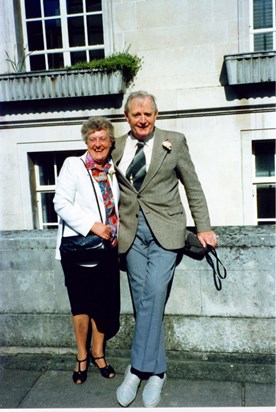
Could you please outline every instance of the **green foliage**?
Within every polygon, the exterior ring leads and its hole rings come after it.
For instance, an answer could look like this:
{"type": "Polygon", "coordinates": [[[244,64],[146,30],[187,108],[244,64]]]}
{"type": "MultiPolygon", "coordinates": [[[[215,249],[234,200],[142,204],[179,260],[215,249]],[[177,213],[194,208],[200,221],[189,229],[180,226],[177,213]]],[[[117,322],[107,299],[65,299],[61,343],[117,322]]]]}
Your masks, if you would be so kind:
{"type": "Polygon", "coordinates": [[[8,61],[11,65],[13,72],[18,73],[24,71],[25,67],[25,62],[27,58],[31,53],[31,52],[25,54],[21,61],[16,61],[16,59],[15,54],[13,59],[10,57],[7,51],[5,51],[5,53],[7,57],[6,61],[8,61]]]}
{"type": "MultiPolygon", "coordinates": [[[[69,67],[65,67],[66,70],[80,70],[85,69],[98,70],[107,73],[112,73],[116,71],[121,71],[125,82],[127,87],[133,82],[136,76],[142,65],[142,59],[136,55],[129,54],[129,48],[125,51],[113,54],[105,58],[100,59],[96,59],[89,62],[80,62],[76,64],[69,67]]],[[[5,52],[7,57],[6,61],[10,62],[13,72],[18,73],[24,71],[25,67],[25,61],[27,57],[31,54],[31,52],[24,55],[23,61],[16,61],[16,58],[12,59],[6,51],[5,52]]]]}
{"type": "Polygon", "coordinates": [[[132,83],[142,65],[142,59],[136,55],[132,55],[127,52],[123,52],[114,54],[102,59],[93,60],[89,62],[80,62],[72,66],[66,68],[67,70],[74,69],[79,69],[77,70],[85,69],[100,70],[106,73],[110,73],[120,70],[122,73],[127,87],[132,83]]]}

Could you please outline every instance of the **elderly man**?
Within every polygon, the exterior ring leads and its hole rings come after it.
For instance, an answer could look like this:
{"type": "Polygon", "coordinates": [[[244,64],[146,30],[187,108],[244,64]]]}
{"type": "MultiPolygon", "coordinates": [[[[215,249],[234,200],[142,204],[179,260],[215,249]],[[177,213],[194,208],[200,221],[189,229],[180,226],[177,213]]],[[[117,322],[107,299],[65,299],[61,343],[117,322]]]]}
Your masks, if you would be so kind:
{"type": "Polygon", "coordinates": [[[148,379],[142,394],[144,407],[154,407],[159,403],[162,389],[167,377],[167,369],[164,336],[162,323],[165,306],[168,295],[168,287],[172,280],[179,252],[184,245],[186,233],[186,218],[178,187],[179,180],[184,186],[199,240],[204,245],[216,246],[216,235],[211,229],[206,199],[192,163],[184,134],[162,130],[154,126],[158,113],[155,97],[143,90],[130,94],[125,105],[125,116],[130,126],[130,132],[116,140],[115,147],[112,155],[121,192],[120,205],[119,252],[126,256],[127,270],[135,314],[135,328],[131,351],[131,365],[127,368],[124,381],[117,390],[117,399],[120,405],[127,407],[135,399],[141,380],[148,379]]]}

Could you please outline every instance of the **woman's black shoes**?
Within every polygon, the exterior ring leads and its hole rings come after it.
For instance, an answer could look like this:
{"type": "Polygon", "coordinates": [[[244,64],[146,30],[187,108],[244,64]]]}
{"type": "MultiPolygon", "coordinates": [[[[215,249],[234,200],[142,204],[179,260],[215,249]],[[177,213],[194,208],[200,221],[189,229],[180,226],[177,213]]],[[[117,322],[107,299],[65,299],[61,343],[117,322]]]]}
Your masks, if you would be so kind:
{"type": "MultiPolygon", "coordinates": [[[[111,379],[115,377],[115,371],[111,365],[107,365],[105,360],[105,356],[95,357],[91,354],[91,363],[98,368],[101,374],[104,378],[111,379]],[[104,359],[105,363],[105,367],[99,367],[96,361],[100,359],[104,359]]],[[[88,367],[88,358],[87,358],[83,360],[79,360],[76,356],[76,358],[78,365],[78,370],[73,372],[72,378],[75,384],[82,384],[86,381],[87,377],[88,367]],[[86,362],[86,369],[82,371],[81,368],[81,363],[84,363],[82,362],[86,362]]]]}
{"type": "Polygon", "coordinates": [[[104,367],[99,367],[96,361],[97,360],[102,359],[106,360],[105,359],[105,355],[98,357],[93,357],[92,353],[91,355],[91,360],[92,364],[98,368],[101,374],[104,378],[111,379],[115,377],[115,371],[111,365],[107,365],[105,360],[105,365],[104,367]]]}
{"type": "Polygon", "coordinates": [[[78,363],[78,371],[74,371],[72,377],[73,380],[75,384],[82,384],[86,381],[87,377],[88,365],[88,358],[87,358],[83,360],[78,360],[77,356],[76,359],[78,363]],[[86,369],[83,371],[81,371],[81,363],[84,363],[82,362],[87,362],[86,369]]]}

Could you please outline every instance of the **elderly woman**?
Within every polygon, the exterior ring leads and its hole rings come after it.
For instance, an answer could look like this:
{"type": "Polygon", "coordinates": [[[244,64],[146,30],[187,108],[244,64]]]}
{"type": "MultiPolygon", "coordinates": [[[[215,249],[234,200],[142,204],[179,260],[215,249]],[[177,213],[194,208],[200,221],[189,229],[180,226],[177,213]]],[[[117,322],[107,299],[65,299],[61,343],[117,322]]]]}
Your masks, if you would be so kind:
{"type": "Polygon", "coordinates": [[[61,260],[72,313],[72,319],[77,347],[77,363],[72,378],[77,385],[86,382],[89,362],[98,367],[103,377],[112,379],[116,374],[111,365],[107,364],[105,358],[105,343],[119,331],[120,296],[117,240],[118,218],[118,205],[119,189],[110,155],[114,140],[114,131],[112,123],[103,117],[91,117],[82,124],[81,133],[88,150],[80,157],[69,157],[65,161],[58,177],[54,203],[55,210],[59,217],[59,224],[57,240],[56,258],[61,260]],[[67,259],[65,255],[60,254],[60,246],[63,238],[80,234],[86,236],[91,232],[109,242],[111,247],[108,257],[96,267],[82,266],[77,263],[67,259]],[[88,340],[90,323],[92,328],[92,345],[90,350],[88,340]],[[96,190],[93,190],[92,181],[96,190]],[[100,211],[103,221],[100,219],[100,211]]]}

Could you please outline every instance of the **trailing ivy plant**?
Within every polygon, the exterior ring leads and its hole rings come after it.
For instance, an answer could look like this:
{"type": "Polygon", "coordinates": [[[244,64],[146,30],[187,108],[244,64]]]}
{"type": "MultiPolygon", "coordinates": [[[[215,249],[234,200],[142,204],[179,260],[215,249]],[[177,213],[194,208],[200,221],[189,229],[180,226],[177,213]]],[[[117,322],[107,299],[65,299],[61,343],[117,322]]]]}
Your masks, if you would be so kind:
{"type": "Polygon", "coordinates": [[[117,71],[121,71],[127,87],[132,83],[142,65],[142,59],[136,55],[132,55],[127,51],[113,54],[105,58],[100,59],[96,59],[89,62],[80,62],[76,64],[66,68],[67,70],[76,69],[80,70],[83,69],[98,69],[107,73],[111,73],[117,71]]]}

